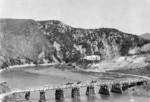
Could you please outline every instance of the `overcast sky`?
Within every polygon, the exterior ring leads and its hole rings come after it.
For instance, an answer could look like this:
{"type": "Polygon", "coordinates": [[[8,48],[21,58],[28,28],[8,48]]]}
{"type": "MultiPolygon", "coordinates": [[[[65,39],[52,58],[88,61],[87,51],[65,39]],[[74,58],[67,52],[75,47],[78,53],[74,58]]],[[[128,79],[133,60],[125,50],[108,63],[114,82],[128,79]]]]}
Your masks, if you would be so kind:
{"type": "Polygon", "coordinates": [[[60,20],[65,23],[74,27],[91,28],[107,27],[116,28],[124,32],[136,34],[141,34],[145,33],[150,32],[150,0],[0,0],[0,18],[21,18],[25,19],[46,20],[50,20],[54,19],[56,20],[60,20]]]}

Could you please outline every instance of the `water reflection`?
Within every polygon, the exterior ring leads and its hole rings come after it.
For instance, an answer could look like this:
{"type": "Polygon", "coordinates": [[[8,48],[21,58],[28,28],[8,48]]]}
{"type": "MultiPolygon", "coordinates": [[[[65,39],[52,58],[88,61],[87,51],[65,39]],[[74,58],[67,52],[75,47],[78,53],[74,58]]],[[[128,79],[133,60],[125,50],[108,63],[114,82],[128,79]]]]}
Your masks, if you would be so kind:
{"type": "Polygon", "coordinates": [[[81,99],[79,98],[72,98],[72,102],[81,102],[81,99]]]}
{"type": "Polygon", "coordinates": [[[123,96],[121,95],[124,95],[127,93],[122,94],[118,93],[111,93],[111,96],[115,98],[119,99],[123,96]]]}
{"type": "Polygon", "coordinates": [[[110,96],[108,95],[100,94],[101,99],[104,100],[109,100],[110,96]]]}
{"type": "Polygon", "coordinates": [[[95,101],[97,97],[94,95],[90,95],[88,96],[87,97],[87,102],[90,102],[95,101]]]}
{"type": "MultiPolygon", "coordinates": [[[[81,102],[81,98],[66,98],[68,99],[59,100],[55,100],[55,102],[81,102]]],[[[51,101],[46,101],[49,102],[53,102],[51,101]]]]}
{"type": "Polygon", "coordinates": [[[55,102],[65,102],[65,100],[55,100],[55,102]]]}
{"type": "Polygon", "coordinates": [[[128,90],[128,94],[130,98],[129,102],[130,100],[130,102],[134,102],[133,94],[134,88],[129,88],[128,90]]]}

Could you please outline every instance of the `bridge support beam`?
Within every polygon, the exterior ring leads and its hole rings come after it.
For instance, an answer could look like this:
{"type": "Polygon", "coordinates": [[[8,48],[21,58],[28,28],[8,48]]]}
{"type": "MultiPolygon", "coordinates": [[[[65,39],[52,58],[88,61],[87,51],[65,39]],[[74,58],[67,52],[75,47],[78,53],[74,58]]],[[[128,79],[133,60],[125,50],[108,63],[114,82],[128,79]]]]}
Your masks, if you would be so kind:
{"type": "Polygon", "coordinates": [[[45,91],[40,91],[40,98],[39,102],[45,102],[46,100],[45,91]]]}
{"type": "Polygon", "coordinates": [[[88,86],[86,91],[86,95],[94,95],[95,93],[95,91],[94,86],[88,86]]]}
{"type": "Polygon", "coordinates": [[[72,88],[72,93],[71,91],[72,96],[71,94],[72,98],[78,98],[80,95],[80,89],[78,88],[72,88]]]}
{"type": "Polygon", "coordinates": [[[100,86],[99,94],[100,93],[101,94],[110,95],[110,87],[106,85],[104,85],[100,86]]]}
{"type": "Polygon", "coordinates": [[[128,83],[123,83],[122,86],[122,90],[124,91],[128,89],[129,87],[128,83]]]}
{"type": "Polygon", "coordinates": [[[58,89],[57,91],[56,89],[55,95],[55,99],[58,100],[63,100],[64,98],[64,91],[62,89],[58,89]]]}
{"type": "Polygon", "coordinates": [[[137,86],[142,85],[144,85],[144,82],[137,82],[137,86]]]}
{"type": "Polygon", "coordinates": [[[119,84],[116,84],[112,85],[111,93],[112,92],[117,93],[121,93],[122,94],[123,93],[122,86],[122,85],[118,83],[119,84]]]}
{"type": "Polygon", "coordinates": [[[30,100],[30,91],[29,91],[25,93],[25,98],[27,101],[30,100]]]}
{"type": "Polygon", "coordinates": [[[141,81],[140,81],[135,84],[137,85],[147,85],[147,81],[145,80],[141,81]]]}
{"type": "Polygon", "coordinates": [[[130,83],[129,86],[129,88],[132,87],[136,86],[136,83],[130,83]]]}

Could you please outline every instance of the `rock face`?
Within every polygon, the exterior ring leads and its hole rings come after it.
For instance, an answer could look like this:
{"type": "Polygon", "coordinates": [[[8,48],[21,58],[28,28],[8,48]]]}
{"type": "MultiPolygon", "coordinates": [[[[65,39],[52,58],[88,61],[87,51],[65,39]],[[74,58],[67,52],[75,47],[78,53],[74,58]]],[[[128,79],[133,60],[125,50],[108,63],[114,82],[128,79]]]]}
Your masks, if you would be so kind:
{"type": "Polygon", "coordinates": [[[43,21],[39,21],[20,19],[1,19],[0,22],[0,66],[5,67],[9,65],[29,63],[33,62],[34,63],[39,63],[62,62],[76,62],[86,57],[87,56],[99,56],[100,60],[102,60],[111,59],[115,57],[122,56],[130,54],[129,51],[133,53],[135,48],[140,48],[144,45],[150,42],[138,36],[124,33],[116,29],[106,28],[92,29],[88,29],[74,28],[56,20],[43,21]]]}
{"type": "MultiPolygon", "coordinates": [[[[49,41],[44,35],[40,29],[39,29],[37,24],[36,21],[32,20],[14,19],[1,19],[0,22],[0,62],[3,63],[5,62],[10,65],[17,64],[25,63],[30,62],[37,62],[37,58],[40,63],[39,59],[46,56],[43,55],[52,56],[48,54],[51,54],[53,48],[52,47],[49,41]]],[[[49,58],[49,62],[51,62],[51,58],[49,58]]],[[[1,65],[3,65],[2,63],[1,65]]]]}
{"type": "Polygon", "coordinates": [[[55,51],[54,55],[55,55],[57,59],[62,60],[68,62],[74,62],[81,58],[86,57],[84,56],[96,55],[100,56],[102,60],[109,59],[111,59],[115,57],[120,56],[128,55],[130,53],[128,53],[131,48],[140,47],[145,44],[149,42],[148,40],[144,40],[144,39],[138,36],[125,33],[115,29],[106,28],[94,29],[88,29],[74,28],[63,23],[59,21],[53,20],[49,20],[51,21],[39,21],[40,27],[44,33],[45,35],[53,45],[54,46],[56,51],[55,51]]]}

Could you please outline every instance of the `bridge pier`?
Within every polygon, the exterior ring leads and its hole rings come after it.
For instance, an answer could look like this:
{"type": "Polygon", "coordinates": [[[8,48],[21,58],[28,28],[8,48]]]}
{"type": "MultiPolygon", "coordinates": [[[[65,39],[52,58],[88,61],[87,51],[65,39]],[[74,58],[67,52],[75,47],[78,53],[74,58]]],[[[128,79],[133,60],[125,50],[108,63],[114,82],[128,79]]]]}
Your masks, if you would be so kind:
{"type": "Polygon", "coordinates": [[[30,91],[29,91],[25,93],[25,98],[27,101],[30,100],[30,91]]]}
{"type": "Polygon", "coordinates": [[[110,95],[110,87],[106,85],[104,85],[100,86],[99,94],[100,93],[101,94],[110,95]]]}
{"type": "Polygon", "coordinates": [[[133,82],[129,84],[129,88],[132,87],[136,86],[136,83],[133,82]]]}
{"type": "Polygon", "coordinates": [[[46,100],[45,91],[40,91],[40,98],[39,102],[46,102],[46,100]]]}
{"type": "Polygon", "coordinates": [[[123,83],[122,86],[122,90],[124,91],[128,89],[129,87],[128,83],[123,83]]]}
{"type": "Polygon", "coordinates": [[[142,82],[137,82],[137,86],[141,85],[145,85],[144,84],[143,80],[142,82]]]}
{"type": "Polygon", "coordinates": [[[147,81],[145,80],[137,82],[137,85],[147,85],[147,81]]]}
{"type": "Polygon", "coordinates": [[[64,98],[64,91],[61,89],[57,89],[55,93],[55,99],[58,100],[63,100],[64,98]]]}
{"type": "Polygon", "coordinates": [[[78,98],[80,95],[80,89],[78,88],[72,88],[72,93],[71,91],[72,96],[71,94],[72,98],[78,98]]]}
{"type": "Polygon", "coordinates": [[[144,85],[147,85],[148,83],[146,79],[144,82],[143,80],[144,85]]]}
{"type": "Polygon", "coordinates": [[[94,86],[88,86],[86,91],[86,95],[94,95],[95,93],[95,91],[94,86]]]}
{"type": "Polygon", "coordinates": [[[122,88],[122,84],[118,84],[120,83],[112,85],[111,93],[112,92],[117,93],[121,93],[122,95],[123,91],[122,88]]]}

